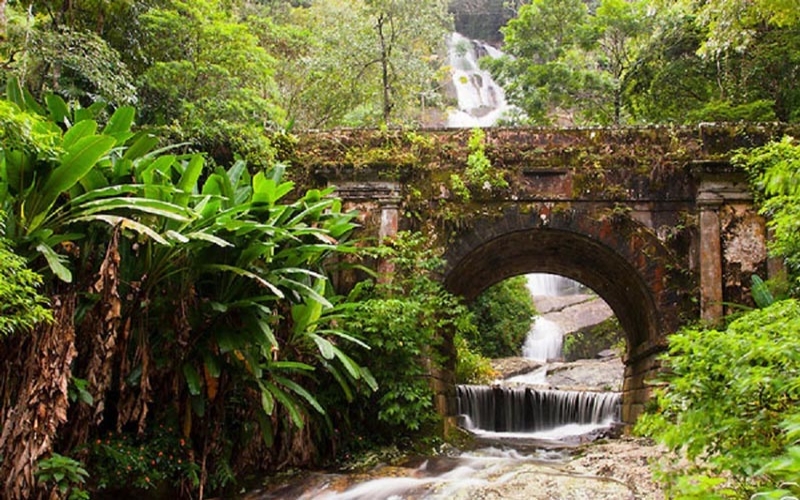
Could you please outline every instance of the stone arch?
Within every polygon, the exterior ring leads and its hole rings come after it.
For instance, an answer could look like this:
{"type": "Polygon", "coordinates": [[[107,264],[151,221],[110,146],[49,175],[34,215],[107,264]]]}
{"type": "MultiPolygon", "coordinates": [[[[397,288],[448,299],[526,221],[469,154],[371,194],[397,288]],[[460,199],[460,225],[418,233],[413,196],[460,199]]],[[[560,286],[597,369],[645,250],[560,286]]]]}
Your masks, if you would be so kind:
{"type": "Polygon", "coordinates": [[[470,227],[453,233],[445,255],[447,263],[443,280],[447,289],[470,300],[493,284],[516,275],[535,272],[544,272],[562,275],[588,285],[607,302],[617,316],[627,338],[626,369],[623,393],[623,417],[628,423],[633,421],[649,395],[644,380],[658,367],[654,356],[665,347],[665,335],[678,327],[679,318],[686,316],[687,299],[679,260],[665,247],[652,230],[634,220],[625,212],[607,208],[591,210],[568,210],[554,211],[544,205],[525,212],[513,208],[496,217],[482,217],[474,220],[470,227]]]}

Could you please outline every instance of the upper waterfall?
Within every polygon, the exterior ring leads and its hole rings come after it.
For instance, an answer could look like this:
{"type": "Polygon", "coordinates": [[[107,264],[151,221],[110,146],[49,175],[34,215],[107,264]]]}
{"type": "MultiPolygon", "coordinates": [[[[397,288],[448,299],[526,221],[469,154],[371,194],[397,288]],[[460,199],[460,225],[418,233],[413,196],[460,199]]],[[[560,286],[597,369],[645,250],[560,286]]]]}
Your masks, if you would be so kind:
{"type": "Polygon", "coordinates": [[[504,113],[512,108],[506,101],[505,92],[492,78],[488,71],[481,69],[478,63],[479,58],[485,56],[496,58],[501,56],[502,52],[488,44],[478,41],[469,39],[458,33],[452,33],[447,42],[452,82],[457,97],[458,109],[449,112],[447,122],[448,127],[465,128],[493,126],[501,117],[504,113]]]}

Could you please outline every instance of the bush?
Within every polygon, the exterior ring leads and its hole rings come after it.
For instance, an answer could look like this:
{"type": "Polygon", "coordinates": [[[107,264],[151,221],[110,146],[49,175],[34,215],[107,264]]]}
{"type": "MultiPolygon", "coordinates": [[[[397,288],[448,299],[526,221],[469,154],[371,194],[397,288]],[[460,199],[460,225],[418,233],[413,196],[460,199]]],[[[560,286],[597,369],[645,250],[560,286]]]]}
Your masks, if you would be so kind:
{"type": "Polygon", "coordinates": [[[675,452],[663,475],[672,498],[745,498],[758,490],[774,486],[781,477],[765,468],[789,450],[790,438],[786,430],[787,422],[796,422],[800,414],[800,352],[797,348],[800,338],[800,301],[788,299],[746,314],[733,321],[725,331],[689,328],[670,337],[670,348],[664,360],[668,385],[656,391],[655,410],[642,416],[637,426],[638,431],[657,438],[675,452]],[[691,467],[675,469],[682,454],[691,461],[691,467]],[[723,481],[720,477],[729,477],[731,481],[723,481]]]}
{"type": "Polygon", "coordinates": [[[25,259],[13,252],[8,241],[3,237],[4,231],[3,221],[5,217],[4,213],[0,211],[0,338],[15,333],[29,331],[38,323],[52,320],[51,312],[45,307],[48,303],[47,299],[38,293],[37,289],[42,283],[41,276],[26,267],[25,259]]]}
{"type": "Polygon", "coordinates": [[[489,359],[472,350],[467,340],[460,335],[455,337],[455,344],[457,352],[457,359],[455,376],[457,384],[488,384],[497,379],[499,375],[492,367],[489,359]]]}
{"type": "Polygon", "coordinates": [[[496,284],[482,293],[470,307],[475,317],[476,330],[474,334],[469,334],[466,339],[474,350],[484,356],[491,358],[520,356],[522,346],[531,327],[536,310],[524,276],[518,276],[496,284]]]}

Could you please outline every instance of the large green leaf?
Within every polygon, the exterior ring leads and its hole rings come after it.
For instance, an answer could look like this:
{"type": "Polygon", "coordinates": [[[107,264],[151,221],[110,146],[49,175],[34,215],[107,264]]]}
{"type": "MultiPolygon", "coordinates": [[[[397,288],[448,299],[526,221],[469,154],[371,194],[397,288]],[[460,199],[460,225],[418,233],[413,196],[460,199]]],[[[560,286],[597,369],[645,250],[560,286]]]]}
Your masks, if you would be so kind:
{"type": "Polygon", "coordinates": [[[168,219],[184,222],[188,222],[192,220],[193,214],[185,209],[171,203],[149,198],[139,197],[116,197],[112,198],[104,198],[86,202],[81,204],[78,208],[75,215],[81,217],[101,213],[107,213],[119,209],[124,209],[130,212],[140,212],[147,213],[168,219]]]}
{"type": "Polygon", "coordinates": [[[51,270],[58,278],[67,283],[72,283],[72,273],[63,263],[66,259],[65,257],[58,254],[48,245],[44,243],[40,243],[36,248],[45,258],[51,270]]]}
{"type": "Polygon", "coordinates": [[[115,111],[104,128],[102,134],[116,138],[116,146],[122,145],[133,136],[131,129],[135,115],[135,108],[131,106],[122,106],[115,111]]]}
{"type": "Polygon", "coordinates": [[[94,120],[85,120],[75,124],[75,125],[69,128],[63,137],[61,147],[68,152],[72,150],[80,139],[92,136],[96,136],[97,124],[94,120]]]}
{"type": "Polygon", "coordinates": [[[143,157],[152,151],[155,146],[158,145],[159,141],[158,137],[148,132],[142,133],[125,152],[122,159],[130,160],[132,161],[143,157]]]}
{"type": "Polygon", "coordinates": [[[132,219],[120,216],[101,214],[96,214],[83,217],[77,217],[69,221],[75,223],[79,222],[98,221],[105,222],[112,226],[120,225],[124,229],[130,229],[147,236],[151,238],[158,243],[164,245],[169,245],[169,242],[156,231],[149,227],[132,219]]]}
{"type": "Polygon", "coordinates": [[[56,123],[69,125],[69,118],[70,112],[67,103],[58,95],[51,93],[47,93],[44,97],[47,108],[51,119],[56,123]]]}
{"type": "Polygon", "coordinates": [[[222,264],[213,264],[204,266],[205,269],[210,270],[215,270],[229,272],[233,273],[237,275],[251,279],[255,281],[260,285],[270,290],[279,298],[283,298],[284,294],[274,285],[262,277],[248,270],[234,266],[222,264]]]}
{"type": "Polygon", "coordinates": [[[265,385],[269,391],[283,406],[288,411],[292,421],[297,428],[304,428],[304,423],[301,411],[296,401],[295,401],[284,391],[274,384],[265,381],[265,385]]]}
{"type": "Polygon", "coordinates": [[[22,193],[29,187],[29,183],[33,181],[33,170],[35,162],[35,157],[23,151],[13,150],[5,150],[5,155],[6,179],[13,194],[18,194],[22,193]]]}
{"type": "Polygon", "coordinates": [[[202,391],[202,380],[199,374],[195,368],[190,364],[187,363],[183,365],[182,369],[189,391],[191,395],[196,396],[200,395],[202,391]]]}
{"type": "Polygon", "coordinates": [[[293,182],[287,182],[279,183],[272,179],[266,177],[261,171],[253,177],[253,190],[252,199],[253,203],[266,203],[269,207],[274,206],[276,202],[290,192],[294,187],[293,182]]]}
{"type": "Polygon", "coordinates": [[[271,393],[263,381],[259,380],[257,382],[260,390],[261,398],[262,409],[266,415],[271,416],[274,410],[275,401],[271,393]]]}
{"type": "Polygon", "coordinates": [[[79,139],[63,158],[60,166],[53,170],[38,193],[38,197],[35,204],[30,208],[33,214],[32,221],[29,227],[29,231],[35,229],[41,222],[48,211],[60,194],[70,189],[84,176],[91,170],[99,158],[108,153],[115,141],[113,138],[105,136],[92,136],[79,139]]]}
{"type": "Polygon", "coordinates": [[[275,376],[275,380],[301,397],[311,405],[316,410],[321,414],[325,414],[326,413],[324,409],[315,397],[307,390],[297,383],[288,378],[275,376]]]}
{"type": "Polygon", "coordinates": [[[326,359],[333,359],[335,355],[334,347],[332,343],[323,337],[313,333],[308,335],[315,343],[319,350],[321,355],[326,359]]]}
{"type": "Polygon", "coordinates": [[[23,111],[27,110],[27,105],[24,98],[23,91],[19,81],[16,77],[12,77],[7,80],[6,89],[6,100],[15,104],[23,111]]]}
{"type": "Polygon", "coordinates": [[[176,205],[187,206],[192,192],[193,191],[202,172],[204,164],[204,160],[202,156],[198,155],[193,155],[186,166],[176,187],[183,192],[176,194],[173,200],[176,205]]]}

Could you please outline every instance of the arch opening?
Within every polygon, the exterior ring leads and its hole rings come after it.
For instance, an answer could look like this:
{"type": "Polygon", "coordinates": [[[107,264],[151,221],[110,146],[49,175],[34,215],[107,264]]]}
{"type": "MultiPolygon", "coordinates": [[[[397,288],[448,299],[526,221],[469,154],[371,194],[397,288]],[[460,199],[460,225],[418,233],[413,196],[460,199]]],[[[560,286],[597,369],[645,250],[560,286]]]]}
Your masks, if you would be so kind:
{"type": "Polygon", "coordinates": [[[454,261],[448,260],[450,264],[445,276],[445,286],[452,292],[472,301],[483,291],[494,284],[516,275],[535,273],[546,273],[562,276],[583,284],[594,291],[611,307],[625,333],[628,347],[628,358],[634,357],[641,348],[658,337],[660,328],[656,306],[646,283],[639,270],[624,256],[593,238],[570,231],[539,228],[509,232],[474,247],[454,261]]]}

